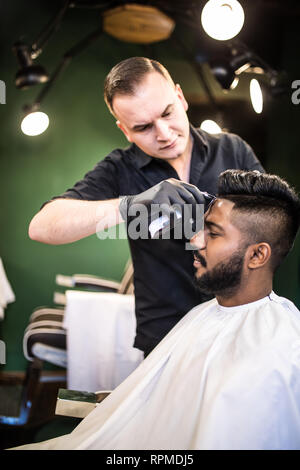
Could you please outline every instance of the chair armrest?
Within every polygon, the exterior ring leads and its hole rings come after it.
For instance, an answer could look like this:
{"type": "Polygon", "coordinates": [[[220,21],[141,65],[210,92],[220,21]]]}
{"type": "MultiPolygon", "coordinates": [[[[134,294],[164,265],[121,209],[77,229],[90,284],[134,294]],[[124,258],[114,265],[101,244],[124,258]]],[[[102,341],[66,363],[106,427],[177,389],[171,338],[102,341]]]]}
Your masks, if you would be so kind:
{"type": "Polygon", "coordinates": [[[64,389],[59,389],[55,413],[56,415],[69,416],[79,418],[83,418],[87,416],[93,409],[111,393],[111,391],[87,392],[64,389]]]}
{"type": "Polygon", "coordinates": [[[71,276],[67,276],[59,274],[56,277],[56,284],[61,286],[68,287],[83,287],[87,288],[91,287],[95,290],[99,290],[103,289],[108,290],[115,292],[119,290],[121,284],[115,281],[104,279],[100,277],[91,275],[83,274],[75,274],[71,276]]]}

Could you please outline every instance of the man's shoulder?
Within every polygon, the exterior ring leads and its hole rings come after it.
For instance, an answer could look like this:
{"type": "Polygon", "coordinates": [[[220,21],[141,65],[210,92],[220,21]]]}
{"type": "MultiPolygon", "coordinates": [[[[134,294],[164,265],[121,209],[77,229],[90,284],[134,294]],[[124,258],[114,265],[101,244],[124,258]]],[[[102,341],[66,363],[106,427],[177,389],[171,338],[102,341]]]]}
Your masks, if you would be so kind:
{"type": "Polygon", "coordinates": [[[97,162],[92,172],[103,172],[113,173],[126,171],[131,162],[133,162],[135,157],[134,149],[132,145],[128,146],[130,147],[124,148],[116,148],[113,150],[103,158],[97,162]]]}
{"type": "Polygon", "coordinates": [[[231,132],[225,131],[218,133],[212,134],[205,131],[200,128],[193,128],[196,133],[201,139],[203,142],[207,144],[218,145],[227,143],[233,145],[238,146],[242,145],[246,143],[243,139],[243,138],[236,134],[231,132]]]}
{"type": "Polygon", "coordinates": [[[258,308],[253,311],[254,315],[253,319],[255,322],[258,330],[262,332],[261,337],[255,340],[258,346],[270,353],[271,358],[275,353],[282,356],[290,353],[297,343],[300,349],[300,312],[294,303],[287,298],[279,296],[273,292],[268,295],[270,302],[263,302],[258,308]]]}
{"type": "Polygon", "coordinates": [[[102,161],[110,161],[118,163],[118,162],[123,161],[121,160],[125,158],[132,157],[134,154],[134,149],[133,144],[129,146],[124,148],[116,148],[109,153],[102,161]]]}
{"type": "Polygon", "coordinates": [[[116,167],[121,167],[125,169],[133,166],[138,168],[148,163],[152,158],[144,153],[136,144],[132,143],[131,145],[124,148],[117,148],[111,151],[104,159],[99,162],[100,165],[112,164],[116,167]]]}
{"type": "Polygon", "coordinates": [[[204,145],[206,148],[206,157],[210,159],[214,158],[216,162],[223,162],[226,168],[241,168],[247,170],[252,170],[265,171],[255,154],[251,146],[240,136],[231,132],[223,132],[216,134],[210,134],[200,129],[196,128],[193,133],[196,143],[199,142],[199,148],[204,145]]]}
{"type": "Polygon", "coordinates": [[[277,295],[273,290],[269,296],[274,305],[275,305],[295,315],[296,319],[297,317],[300,323],[300,312],[296,305],[290,300],[282,296],[277,295]]]}

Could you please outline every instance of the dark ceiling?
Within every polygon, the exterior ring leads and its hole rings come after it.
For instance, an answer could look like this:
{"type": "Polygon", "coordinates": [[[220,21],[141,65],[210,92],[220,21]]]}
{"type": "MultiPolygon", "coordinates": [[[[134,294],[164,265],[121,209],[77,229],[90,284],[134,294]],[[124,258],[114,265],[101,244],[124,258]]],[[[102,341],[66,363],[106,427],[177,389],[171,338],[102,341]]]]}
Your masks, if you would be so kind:
{"type": "MultiPolygon", "coordinates": [[[[59,30],[51,40],[52,49],[47,47],[39,59],[47,67],[51,70],[47,63],[47,52],[51,49],[53,57],[57,64],[67,49],[71,47],[91,32],[90,27],[101,24],[99,20],[102,12],[124,4],[132,3],[156,7],[175,20],[176,27],[166,47],[162,44],[154,45],[151,53],[151,45],[148,56],[160,60],[169,59],[172,54],[174,42],[182,41],[188,45],[181,57],[186,57],[185,53],[192,55],[190,64],[194,62],[195,52],[202,56],[203,63],[212,56],[221,55],[228,45],[221,41],[216,41],[208,37],[201,27],[200,19],[202,10],[207,0],[86,0],[74,0],[67,3],[63,0],[28,0],[29,9],[26,17],[19,14],[18,23],[13,29],[17,29],[24,35],[26,42],[30,42],[51,21],[57,10],[65,5],[70,7],[61,24],[61,31],[67,25],[72,33],[67,44],[62,41],[59,30]],[[36,8],[40,15],[32,15],[36,8]],[[69,26],[74,20],[74,28],[69,26]],[[77,28],[81,23],[83,28],[77,28]]],[[[300,3],[292,0],[239,0],[245,11],[245,23],[238,37],[240,41],[253,51],[273,68],[280,71],[285,68],[284,55],[287,51],[285,42],[292,23],[297,32],[300,13],[300,3]]],[[[245,75],[245,88],[241,82],[236,90],[227,94],[223,93],[221,87],[214,86],[213,78],[209,77],[209,86],[218,109],[224,110],[226,114],[226,127],[239,133],[250,141],[259,141],[256,148],[263,145],[263,139],[261,135],[264,131],[262,120],[258,121],[256,116],[249,115],[248,78],[245,75]],[[253,137],[247,135],[250,129],[254,133],[253,137]],[[248,115],[248,121],[239,117],[248,115]],[[236,118],[236,122],[230,122],[231,118],[236,118]],[[257,119],[252,125],[251,118],[257,119]],[[246,130],[239,128],[243,125],[246,130]]],[[[199,113],[207,114],[213,107],[203,80],[197,76],[192,81],[193,69],[188,67],[179,67],[178,80],[184,87],[185,93],[191,106],[191,112],[195,113],[194,122],[199,122],[201,117],[199,113]],[[197,90],[194,85],[196,81],[197,90]]],[[[10,25],[0,29],[6,29],[12,38],[10,25]]],[[[15,5],[22,4],[22,0],[14,0],[15,5]]],[[[0,10],[5,8],[5,2],[0,3],[0,10]]],[[[19,33],[14,34],[13,40],[17,41],[19,33]]],[[[120,46],[120,58],[123,50],[120,46]]],[[[294,55],[297,61],[297,50],[294,55]]],[[[14,13],[18,11],[17,5],[14,13]]]]}
{"type": "MultiPolygon", "coordinates": [[[[300,15],[300,6],[299,2],[292,0],[239,0],[245,11],[245,24],[238,38],[252,48],[274,67],[280,66],[279,59],[282,40],[282,36],[290,20],[300,15]]],[[[209,39],[199,26],[201,13],[204,6],[207,0],[125,0],[75,0],[69,2],[70,7],[76,10],[95,10],[100,14],[102,11],[122,5],[130,3],[155,6],[175,20],[177,27],[181,25],[197,33],[199,43],[202,43],[205,49],[216,48],[216,42],[209,39]]],[[[63,0],[60,0],[57,5],[64,4],[63,0]]]]}
{"type": "MultiPolygon", "coordinates": [[[[102,24],[98,20],[102,13],[109,9],[130,3],[156,7],[175,20],[175,29],[170,39],[171,47],[181,47],[183,56],[191,63],[198,61],[202,63],[209,63],[212,58],[225,57],[228,50],[229,42],[217,41],[208,37],[201,26],[201,12],[207,0],[78,0],[68,1],[64,0],[40,1],[31,0],[27,3],[32,5],[31,11],[34,11],[34,4],[43,7],[46,16],[49,10],[49,15],[45,17],[45,23],[36,25],[33,37],[45,27],[47,29],[47,21],[51,22],[56,13],[64,7],[65,11],[60,23],[62,29],[66,21],[75,20],[83,23],[82,31],[74,39],[74,45],[91,32],[86,23],[87,17],[94,18],[97,25],[102,24]]],[[[291,0],[239,0],[245,10],[245,22],[237,40],[260,57],[272,68],[279,71],[283,70],[282,51],[287,30],[291,22],[298,19],[300,12],[300,6],[298,2],[291,0]]],[[[22,26],[25,37],[32,37],[33,30],[24,21],[22,26]]],[[[151,46],[145,53],[155,58],[155,53],[151,54],[151,46]]],[[[222,99],[221,90],[217,89],[218,97],[222,99]]],[[[64,54],[65,47],[59,53],[64,54]]],[[[203,94],[199,93],[200,100],[203,94]]]]}

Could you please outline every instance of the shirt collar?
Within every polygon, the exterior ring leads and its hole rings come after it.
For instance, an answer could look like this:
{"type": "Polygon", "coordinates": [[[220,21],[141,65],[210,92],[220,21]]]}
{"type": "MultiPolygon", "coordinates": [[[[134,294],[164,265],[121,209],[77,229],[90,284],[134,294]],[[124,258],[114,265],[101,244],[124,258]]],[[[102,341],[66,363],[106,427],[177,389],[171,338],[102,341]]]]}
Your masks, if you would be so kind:
{"type": "Polygon", "coordinates": [[[131,148],[134,154],[134,161],[136,166],[140,169],[149,164],[153,159],[153,157],[147,154],[139,148],[136,144],[132,144],[131,148]]]}
{"type": "MultiPolygon", "coordinates": [[[[156,157],[153,157],[141,150],[136,144],[132,144],[131,148],[134,153],[134,159],[136,166],[140,169],[144,167],[150,163],[156,157]]],[[[192,134],[194,140],[193,149],[194,151],[195,146],[202,148],[203,148],[204,145],[207,149],[208,147],[208,143],[207,138],[204,133],[197,131],[190,123],[190,128],[191,136],[192,134]]],[[[161,159],[156,159],[159,160],[161,159]]]]}
{"type": "Polygon", "coordinates": [[[273,298],[273,291],[270,291],[272,292],[268,295],[260,299],[246,304],[231,307],[227,307],[220,305],[217,301],[218,311],[229,313],[233,313],[237,311],[246,310],[247,310],[251,308],[255,308],[265,303],[269,302],[274,299],[273,298]]]}
{"type": "Polygon", "coordinates": [[[197,146],[201,148],[206,147],[207,150],[209,145],[206,133],[204,132],[199,129],[197,131],[190,123],[190,130],[194,140],[193,151],[196,145],[197,146]]]}

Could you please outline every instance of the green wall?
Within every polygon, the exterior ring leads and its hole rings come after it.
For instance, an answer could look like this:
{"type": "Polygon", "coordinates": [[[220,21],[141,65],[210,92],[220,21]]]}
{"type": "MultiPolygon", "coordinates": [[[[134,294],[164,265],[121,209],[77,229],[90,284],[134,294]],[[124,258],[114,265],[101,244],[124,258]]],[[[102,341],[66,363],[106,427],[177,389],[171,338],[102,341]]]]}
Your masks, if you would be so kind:
{"type": "MultiPolygon", "coordinates": [[[[17,69],[16,61],[11,52],[11,44],[22,34],[27,33],[25,40],[31,41],[54,13],[55,8],[46,2],[32,1],[30,12],[22,0],[15,0],[1,7],[1,57],[0,78],[7,84],[7,103],[0,106],[1,137],[0,142],[1,179],[0,192],[2,222],[0,236],[1,255],[8,277],[16,296],[16,301],[7,307],[4,321],[0,322],[0,338],[5,341],[7,349],[7,362],[0,370],[24,370],[26,363],[22,350],[22,338],[29,316],[34,308],[41,305],[52,305],[56,274],[89,273],[120,281],[129,253],[127,240],[100,240],[94,236],[69,245],[55,247],[40,244],[29,239],[27,232],[29,222],[44,201],[63,192],[91,168],[113,148],[126,145],[126,140],[117,128],[102,99],[102,86],[105,75],[116,62],[132,55],[146,55],[148,51],[140,46],[121,43],[106,35],[73,61],[45,99],[44,108],[50,118],[50,127],[43,135],[33,138],[25,136],[21,133],[17,119],[24,104],[32,101],[38,93],[37,89],[22,92],[15,89],[13,81],[17,69]]],[[[268,170],[284,176],[300,190],[298,146],[299,120],[300,107],[293,106],[289,97],[281,99],[274,104],[267,118],[265,163],[268,170]]],[[[39,61],[48,66],[49,72],[54,69],[63,53],[97,26],[96,12],[71,12],[61,29],[47,46],[39,61]]],[[[277,274],[275,286],[277,293],[288,297],[300,306],[298,270],[300,249],[298,240],[294,251],[277,274]]],[[[195,87],[195,79],[188,64],[180,59],[172,47],[165,43],[152,48],[157,58],[165,63],[184,90],[195,87]]],[[[300,78],[299,67],[293,56],[300,47],[296,23],[287,29],[281,64],[291,72],[291,80],[300,78]]],[[[256,150],[255,139],[249,142],[256,150]]]]}
{"type": "MultiPolygon", "coordinates": [[[[300,166],[299,143],[300,117],[300,105],[294,105],[291,100],[292,90],[290,87],[290,93],[279,99],[273,100],[268,109],[267,144],[267,158],[266,167],[269,172],[276,173],[285,178],[289,183],[293,185],[298,192],[300,191],[300,166]]],[[[275,277],[274,288],[278,294],[282,295],[294,301],[299,309],[300,305],[300,286],[299,282],[300,262],[300,236],[298,234],[294,247],[281,267],[275,277]]],[[[286,19],[284,26],[285,32],[281,55],[281,62],[282,70],[287,70],[290,84],[295,80],[300,79],[300,71],[299,56],[300,44],[299,25],[296,17],[293,21],[286,19]]]]}
{"type": "MultiPolygon", "coordinates": [[[[0,323],[0,338],[5,341],[7,350],[6,364],[0,370],[23,370],[26,365],[22,350],[23,333],[33,309],[41,305],[52,305],[56,274],[89,273],[120,281],[129,253],[127,240],[99,240],[96,235],[72,244],[57,247],[44,245],[29,239],[27,232],[29,222],[44,201],[63,192],[78,180],[113,148],[126,145],[125,139],[115,125],[103,102],[102,87],[105,76],[113,64],[124,56],[140,53],[139,47],[125,45],[122,51],[113,39],[106,37],[75,59],[66,70],[44,101],[44,108],[50,118],[50,126],[42,136],[29,137],[22,134],[17,119],[24,104],[32,101],[40,90],[17,91],[14,85],[14,76],[18,68],[9,46],[18,38],[18,31],[27,31],[31,40],[48,20],[51,9],[39,12],[33,20],[19,1],[19,30],[14,22],[14,11],[11,4],[7,12],[14,31],[6,30],[5,45],[0,76],[7,84],[6,105],[1,105],[0,111],[1,129],[1,183],[0,190],[2,222],[1,227],[1,257],[17,300],[6,308],[4,321],[0,323]]],[[[41,63],[49,64],[49,71],[53,70],[65,51],[96,27],[96,22],[89,18],[85,25],[72,19],[66,21],[65,27],[47,47],[40,59],[41,63]]]]}

